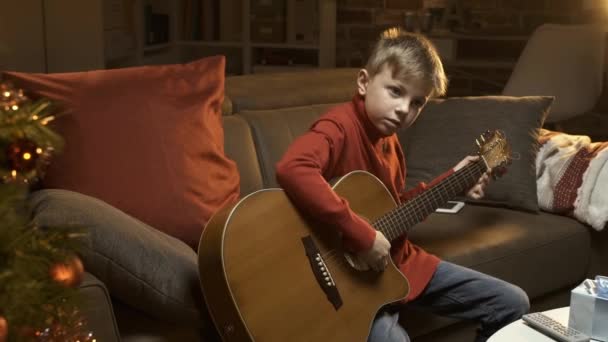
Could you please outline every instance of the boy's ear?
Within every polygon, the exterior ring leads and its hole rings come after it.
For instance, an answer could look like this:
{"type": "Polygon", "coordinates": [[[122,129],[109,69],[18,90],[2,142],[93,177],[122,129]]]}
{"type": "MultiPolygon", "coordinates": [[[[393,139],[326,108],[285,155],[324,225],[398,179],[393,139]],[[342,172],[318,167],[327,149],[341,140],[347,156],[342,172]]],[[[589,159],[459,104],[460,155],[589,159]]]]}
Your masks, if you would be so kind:
{"type": "Polygon", "coordinates": [[[370,80],[368,71],[365,69],[361,69],[358,74],[357,79],[357,90],[359,94],[359,95],[364,96],[366,95],[368,85],[370,80]]]}

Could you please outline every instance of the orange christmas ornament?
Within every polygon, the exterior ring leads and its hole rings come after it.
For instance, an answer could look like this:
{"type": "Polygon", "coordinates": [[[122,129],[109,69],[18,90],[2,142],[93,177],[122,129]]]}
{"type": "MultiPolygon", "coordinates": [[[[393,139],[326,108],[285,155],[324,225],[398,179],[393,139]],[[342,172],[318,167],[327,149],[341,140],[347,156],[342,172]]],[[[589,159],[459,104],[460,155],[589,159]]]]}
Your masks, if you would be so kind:
{"type": "Polygon", "coordinates": [[[51,266],[50,271],[50,275],[52,279],[61,284],[67,287],[76,287],[82,282],[84,274],[84,267],[80,259],[76,256],[75,256],[62,263],[58,263],[51,266]]]}

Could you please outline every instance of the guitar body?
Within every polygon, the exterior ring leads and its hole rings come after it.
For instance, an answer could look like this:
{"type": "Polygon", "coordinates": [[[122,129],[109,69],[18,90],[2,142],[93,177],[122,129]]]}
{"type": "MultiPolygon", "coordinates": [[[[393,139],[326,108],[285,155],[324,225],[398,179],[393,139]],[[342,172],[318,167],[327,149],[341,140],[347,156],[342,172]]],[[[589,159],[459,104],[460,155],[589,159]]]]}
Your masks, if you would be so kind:
{"type": "MultiPolygon", "coordinates": [[[[375,315],[382,305],[403,299],[409,291],[409,283],[392,262],[383,272],[355,270],[347,261],[340,236],[335,228],[319,226],[307,222],[294,207],[281,189],[259,190],[236,204],[220,211],[209,221],[200,240],[199,251],[200,280],[206,303],[218,330],[225,341],[366,341],[375,315]],[[314,273],[301,238],[308,237],[312,238],[333,281],[341,300],[339,307],[332,303],[314,273]]],[[[352,210],[371,222],[397,206],[383,183],[369,173],[358,171],[342,177],[334,186],[334,192],[347,200],[352,210]]]]}

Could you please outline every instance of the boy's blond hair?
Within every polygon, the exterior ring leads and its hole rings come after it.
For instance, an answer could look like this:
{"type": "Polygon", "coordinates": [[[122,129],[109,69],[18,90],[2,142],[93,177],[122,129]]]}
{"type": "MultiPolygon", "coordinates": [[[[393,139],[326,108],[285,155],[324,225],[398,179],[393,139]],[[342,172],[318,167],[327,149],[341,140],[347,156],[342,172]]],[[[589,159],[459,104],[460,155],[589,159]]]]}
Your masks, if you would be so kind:
{"type": "Polygon", "coordinates": [[[399,28],[390,28],[381,33],[379,40],[375,44],[365,67],[371,78],[381,71],[385,64],[392,68],[393,77],[400,80],[405,80],[409,82],[423,82],[422,86],[427,87],[431,92],[431,96],[443,96],[446,92],[448,81],[444,71],[442,63],[434,46],[429,40],[422,35],[405,31],[399,28]]]}

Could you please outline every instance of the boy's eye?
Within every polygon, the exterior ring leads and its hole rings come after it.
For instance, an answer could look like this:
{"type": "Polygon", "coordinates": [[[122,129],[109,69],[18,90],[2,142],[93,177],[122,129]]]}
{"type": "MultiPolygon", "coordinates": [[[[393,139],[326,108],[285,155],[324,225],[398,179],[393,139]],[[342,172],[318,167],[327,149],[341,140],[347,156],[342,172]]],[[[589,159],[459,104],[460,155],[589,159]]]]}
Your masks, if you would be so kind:
{"type": "Polygon", "coordinates": [[[401,94],[401,89],[399,87],[393,86],[389,86],[388,88],[391,94],[392,95],[396,96],[400,96],[401,94]]]}

